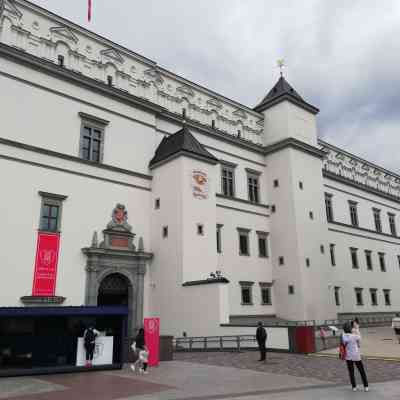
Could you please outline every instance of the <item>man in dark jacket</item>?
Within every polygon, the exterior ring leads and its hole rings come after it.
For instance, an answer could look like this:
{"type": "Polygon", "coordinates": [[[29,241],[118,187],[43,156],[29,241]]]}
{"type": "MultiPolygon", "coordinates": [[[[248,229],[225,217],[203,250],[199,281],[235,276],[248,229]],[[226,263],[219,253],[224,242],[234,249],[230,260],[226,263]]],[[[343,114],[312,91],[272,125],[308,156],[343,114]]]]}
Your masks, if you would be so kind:
{"type": "Polygon", "coordinates": [[[259,361],[265,361],[266,359],[266,347],[267,333],[261,321],[258,322],[258,327],[256,333],[256,339],[259,347],[260,353],[260,357],[259,361]]]}

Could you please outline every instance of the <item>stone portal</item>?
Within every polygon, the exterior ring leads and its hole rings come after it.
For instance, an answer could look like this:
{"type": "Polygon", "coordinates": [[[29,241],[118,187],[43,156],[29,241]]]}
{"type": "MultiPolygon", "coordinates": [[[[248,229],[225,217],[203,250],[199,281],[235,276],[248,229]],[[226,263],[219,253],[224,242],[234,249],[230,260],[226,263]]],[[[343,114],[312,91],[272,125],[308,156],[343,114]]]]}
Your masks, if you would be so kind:
{"type": "Polygon", "coordinates": [[[86,270],[86,281],[85,304],[90,306],[105,305],[126,305],[129,311],[128,320],[128,336],[133,336],[138,328],[143,325],[144,276],[146,272],[147,266],[153,255],[144,251],[143,241],[140,237],[137,249],[134,243],[135,235],[132,231],[132,227],[127,223],[128,215],[125,205],[117,204],[112,213],[112,218],[103,232],[104,239],[99,245],[96,232],[94,233],[91,246],[81,249],[87,257],[86,270]]]}

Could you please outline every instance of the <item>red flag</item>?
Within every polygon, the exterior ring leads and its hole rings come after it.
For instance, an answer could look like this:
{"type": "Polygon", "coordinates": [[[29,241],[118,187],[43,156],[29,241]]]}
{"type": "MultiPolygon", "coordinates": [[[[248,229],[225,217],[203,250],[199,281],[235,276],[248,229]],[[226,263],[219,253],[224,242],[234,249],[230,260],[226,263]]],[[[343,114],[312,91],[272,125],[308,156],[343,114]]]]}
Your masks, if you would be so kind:
{"type": "Polygon", "coordinates": [[[91,21],[92,11],[92,0],[88,0],[88,19],[89,23],[91,21]]]}

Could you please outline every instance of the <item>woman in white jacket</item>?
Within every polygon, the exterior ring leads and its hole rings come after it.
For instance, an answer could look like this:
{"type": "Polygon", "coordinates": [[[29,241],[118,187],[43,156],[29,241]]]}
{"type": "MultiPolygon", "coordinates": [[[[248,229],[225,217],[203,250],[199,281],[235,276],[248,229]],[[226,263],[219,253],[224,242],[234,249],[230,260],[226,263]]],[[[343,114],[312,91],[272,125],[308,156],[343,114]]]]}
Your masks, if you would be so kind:
{"type": "Polygon", "coordinates": [[[365,391],[369,391],[367,376],[363,364],[361,360],[360,347],[361,336],[356,334],[352,334],[352,328],[350,324],[346,323],[343,327],[344,333],[342,336],[342,342],[346,348],[346,355],[345,359],[347,364],[350,380],[352,387],[353,391],[357,391],[356,380],[355,382],[354,364],[355,364],[361,376],[365,391]]]}

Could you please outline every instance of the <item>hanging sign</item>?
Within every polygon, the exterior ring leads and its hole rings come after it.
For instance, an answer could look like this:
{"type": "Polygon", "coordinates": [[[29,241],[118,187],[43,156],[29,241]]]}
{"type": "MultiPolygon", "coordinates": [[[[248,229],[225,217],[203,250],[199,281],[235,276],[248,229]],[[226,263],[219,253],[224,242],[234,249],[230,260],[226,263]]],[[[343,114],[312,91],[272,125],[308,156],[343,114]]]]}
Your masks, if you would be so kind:
{"type": "Polygon", "coordinates": [[[149,366],[157,366],[159,363],[160,334],[160,318],[145,318],[144,321],[145,343],[149,350],[149,356],[148,360],[149,366]]]}
{"type": "Polygon", "coordinates": [[[191,184],[192,188],[193,196],[198,199],[206,199],[208,198],[209,186],[209,180],[207,175],[205,172],[198,170],[193,170],[191,174],[191,184]]]}
{"type": "Polygon", "coordinates": [[[37,245],[34,274],[33,283],[32,296],[54,296],[55,294],[57,272],[58,256],[59,252],[60,236],[58,233],[50,233],[38,232],[37,245]]]}

